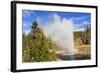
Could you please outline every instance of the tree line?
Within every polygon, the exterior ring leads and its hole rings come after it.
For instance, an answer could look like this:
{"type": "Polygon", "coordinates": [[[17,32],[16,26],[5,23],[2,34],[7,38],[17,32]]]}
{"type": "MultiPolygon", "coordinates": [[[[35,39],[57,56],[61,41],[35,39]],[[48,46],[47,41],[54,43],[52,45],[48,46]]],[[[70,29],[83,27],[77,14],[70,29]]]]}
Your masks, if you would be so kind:
{"type": "Polygon", "coordinates": [[[91,40],[91,28],[90,27],[86,27],[85,30],[86,31],[82,31],[74,32],[74,40],[79,39],[77,38],[81,38],[81,39],[84,45],[85,44],[90,44],[91,40]]]}

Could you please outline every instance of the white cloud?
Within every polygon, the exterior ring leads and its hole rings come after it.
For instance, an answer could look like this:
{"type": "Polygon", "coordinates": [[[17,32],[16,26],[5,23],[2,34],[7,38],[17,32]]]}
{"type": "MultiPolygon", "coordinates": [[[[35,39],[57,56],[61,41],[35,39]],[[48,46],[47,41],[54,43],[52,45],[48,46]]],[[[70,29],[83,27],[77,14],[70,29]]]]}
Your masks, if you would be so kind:
{"type": "Polygon", "coordinates": [[[90,23],[86,21],[84,21],[83,24],[89,25],[90,23]]]}
{"type": "Polygon", "coordinates": [[[69,19],[61,18],[59,15],[55,14],[51,17],[54,17],[52,18],[53,22],[51,22],[48,20],[46,24],[43,28],[45,34],[48,38],[49,36],[53,39],[52,40],[56,42],[56,44],[60,46],[61,47],[63,47],[61,48],[65,50],[65,54],[73,54],[74,50],[73,35],[73,21],[69,19]]]}
{"type": "Polygon", "coordinates": [[[80,24],[74,24],[74,31],[84,31],[87,26],[90,27],[91,26],[90,22],[86,21],[84,21],[80,24]]]}
{"type": "Polygon", "coordinates": [[[73,30],[76,32],[81,31],[85,31],[85,28],[81,28],[73,30]]]}
{"type": "Polygon", "coordinates": [[[23,10],[23,18],[26,18],[24,19],[29,18],[33,15],[37,15],[36,14],[33,10],[23,10]]]}
{"type": "Polygon", "coordinates": [[[24,29],[26,27],[30,27],[28,26],[32,24],[29,24],[29,23],[24,21],[23,24],[24,29]]]}
{"type": "Polygon", "coordinates": [[[26,10],[23,10],[23,17],[26,18],[31,16],[31,15],[30,11],[26,10]]]}
{"type": "Polygon", "coordinates": [[[79,17],[71,17],[72,20],[82,20],[88,18],[88,16],[83,16],[79,17]]]}
{"type": "Polygon", "coordinates": [[[25,35],[28,35],[30,33],[30,29],[24,31],[25,35]]]}

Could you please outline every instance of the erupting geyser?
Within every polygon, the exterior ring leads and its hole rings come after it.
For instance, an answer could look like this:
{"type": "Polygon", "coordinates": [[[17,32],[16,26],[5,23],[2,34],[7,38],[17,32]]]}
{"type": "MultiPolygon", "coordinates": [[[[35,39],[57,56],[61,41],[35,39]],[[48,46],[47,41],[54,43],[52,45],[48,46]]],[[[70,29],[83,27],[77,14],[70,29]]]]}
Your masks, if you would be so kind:
{"type": "Polygon", "coordinates": [[[52,20],[52,22],[48,21],[48,22],[43,28],[45,34],[48,38],[50,36],[52,40],[56,42],[57,45],[61,47],[61,48],[64,52],[63,51],[63,55],[73,55],[74,53],[74,47],[73,32],[73,21],[70,19],[64,19],[66,18],[61,19],[61,17],[59,15],[55,14],[54,13],[52,20]]]}

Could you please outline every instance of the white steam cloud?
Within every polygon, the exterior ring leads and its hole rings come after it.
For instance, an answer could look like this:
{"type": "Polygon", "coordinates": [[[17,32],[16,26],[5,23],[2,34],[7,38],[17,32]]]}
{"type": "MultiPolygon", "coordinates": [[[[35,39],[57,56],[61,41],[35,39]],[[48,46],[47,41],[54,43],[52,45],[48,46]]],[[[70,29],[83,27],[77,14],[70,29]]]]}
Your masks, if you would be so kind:
{"type": "Polygon", "coordinates": [[[73,34],[73,21],[71,19],[67,19],[63,18],[63,20],[59,15],[55,14],[52,16],[52,20],[54,21],[50,22],[49,19],[46,24],[43,28],[44,32],[47,37],[51,37],[53,41],[55,41],[57,45],[58,45],[63,48],[60,49],[62,49],[66,52],[63,54],[67,54],[70,55],[74,54],[74,49],[73,34]]]}

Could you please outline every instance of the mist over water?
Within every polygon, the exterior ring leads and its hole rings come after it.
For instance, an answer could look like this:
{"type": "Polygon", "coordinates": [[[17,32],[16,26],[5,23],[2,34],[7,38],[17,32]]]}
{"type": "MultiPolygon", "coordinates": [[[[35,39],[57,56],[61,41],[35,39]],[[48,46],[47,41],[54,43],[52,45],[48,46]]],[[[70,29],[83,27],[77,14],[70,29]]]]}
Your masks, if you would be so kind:
{"type": "Polygon", "coordinates": [[[61,47],[60,49],[64,50],[63,54],[66,55],[73,55],[74,53],[74,47],[73,32],[73,21],[70,19],[64,19],[66,18],[61,19],[61,17],[59,15],[55,14],[54,14],[52,18],[52,23],[51,21],[47,21],[46,25],[43,27],[44,32],[46,36],[47,37],[51,37],[51,39],[55,42],[57,43],[55,44],[61,47]]]}

